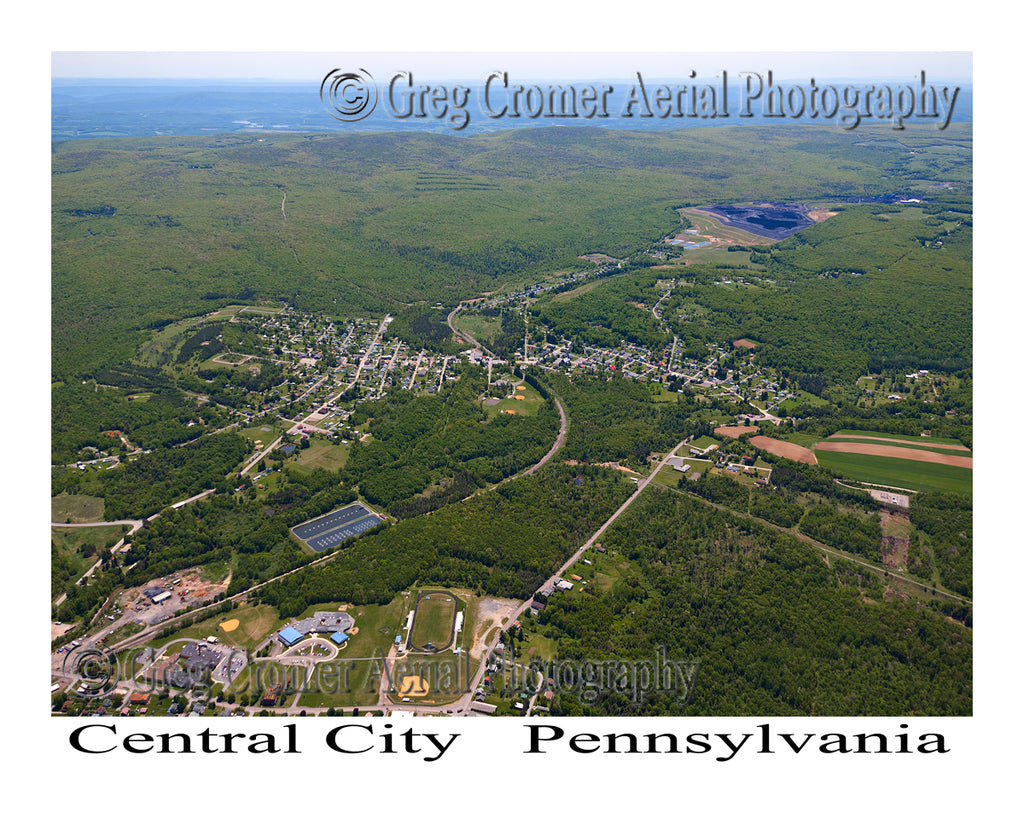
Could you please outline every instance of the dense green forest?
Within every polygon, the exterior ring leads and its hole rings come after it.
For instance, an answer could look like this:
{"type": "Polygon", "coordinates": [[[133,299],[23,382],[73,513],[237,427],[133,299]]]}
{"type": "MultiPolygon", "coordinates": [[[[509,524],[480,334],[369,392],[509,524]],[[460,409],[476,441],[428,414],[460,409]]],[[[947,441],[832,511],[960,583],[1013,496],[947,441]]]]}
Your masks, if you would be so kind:
{"type": "Polygon", "coordinates": [[[562,301],[546,301],[532,311],[539,321],[548,326],[554,333],[571,338],[582,344],[614,348],[624,341],[657,351],[673,342],[668,329],[653,316],[649,306],[642,306],[645,299],[650,299],[653,281],[658,274],[633,274],[608,280],[596,289],[562,301]]]}
{"type": "MultiPolygon", "coordinates": [[[[645,463],[651,452],[667,450],[689,435],[698,436],[711,432],[711,424],[691,417],[697,408],[710,406],[697,403],[695,399],[682,396],[678,402],[654,403],[648,385],[614,374],[575,377],[572,381],[565,375],[545,373],[544,380],[565,402],[572,421],[564,452],[566,458],[592,463],[616,461],[631,461],[635,464],[645,463]]],[[[730,413],[734,405],[728,404],[730,413]]]]}
{"type": "Polygon", "coordinates": [[[532,416],[498,414],[491,419],[479,400],[486,389],[486,375],[467,373],[439,394],[417,396],[407,390],[393,389],[384,400],[363,403],[351,419],[357,425],[369,417],[370,443],[353,442],[345,473],[345,481],[359,485],[360,491],[370,502],[393,510],[409,510],[407,502],[419,493],[461,475],[465,494],[488,483],[495,483],[540,460],[555,441],[560,415],[549,401],[532,416]]]}
{"type": "Polygon", "coordinates": [[[884,600],[880,583],[839,560],[831,570],[816,552],[787,535],[714,509],[682,495],[662,491],[645,494],[608,532],[603,542],[616,561],[628,561],[628,568],[609,591],[556,594],[540,616],[565,660],[613,657],[653,660],[659,647],[668,647],[669,657],[700,663],[689,699],[658,691],[636,703],[624,692],[601,690],[589,704],[572,691],[559,692],[551,710],[558,715],[606,714],[753,715],[971,714],[971,630],[933,612],[908,603],[884,600]]]}
{"type": "Polygon", "coordinates": [[[911,554],[918,562],[919,574],[930,580],[933,566],[937,569],[941,582],[949,588],[969,597],[972,593],[973,556],[972,505],[971,500],[961,495],[936,492],[921,492],[912,498],[910,509],[911,521],[916,529],[911,538],[911,554]]]}
{"type": "Polygon", "coordinates": [[[837,485],[826,471],[817,466],[799,465],[799,470],[777,463],[773,469],[770,485],[750,487],[723,475],[704,474],[697,480],[679,480],[678,487],[707,500],[739,512],[744,512],[784,528],[799,526],[800,531],[829,546],[864,557],[877,563],[881,561],[881,531],[878,515],[873,513],[878,504],[866,494],[837,485]],[[862,508],[861,514],[840,511],[834,506],[838,503],[862,508]]]}
{"type": "MultiPolygon", "coordinates": [[[[174,502],[211,488],[226,489],[225,475],[236,467],[251,447],[245,439],[231,432],[203,438],[189,445],[156,451],[139,457],[115,469],[101,473],[98,486],[100,496],[104,498],[106,519],[113,520],[147,517],[174,502]]],[[[56,468],[52,482],[52,494],[59,494],[62,490],[74,495],[81,478],[76,471],[56,468]]]]}
{"type": "Polygon", "coordinates": [[[89,447],[114,454],[124,450],[119,438],[107,435],[107,431],[124,433],[130,443],[146,450],[175,445],[197,438],[204,430],[203,424],[219,416],[214,407],[200,408],[188,401],[175,389],[162,385],[159,392],[148,396],[143,400],[130,400],[122,390],[100,388],[95,383],[83,384],[72,382],[54,386],[51,392],[51,458],[54,463],[71,463],[96,454],[84,450],[89,447]]]}
{"type": "Polygon", "coordinates": [[[280,580],[258,591],[261,600],[276,606],[283,617],[292,616],[312,604],[338,599],[339,591],[353,604],[388,603],[397,592],[415,583],[439,583],[476,589],[493,596],[527,598],[628,496],[634,487],[617,474],[593,467],[549,466],[535,474],[503,485],[494,490],[448,506],[432,514],[403,521],[360,540],[331,561],[280,580]]]}

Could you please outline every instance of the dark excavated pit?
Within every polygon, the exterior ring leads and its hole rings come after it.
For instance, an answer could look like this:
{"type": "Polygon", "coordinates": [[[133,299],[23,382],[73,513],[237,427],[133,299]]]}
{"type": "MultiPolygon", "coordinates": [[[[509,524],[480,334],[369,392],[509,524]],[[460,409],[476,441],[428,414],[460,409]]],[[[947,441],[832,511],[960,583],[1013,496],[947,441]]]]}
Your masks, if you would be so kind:
{"type": "Polygon", "coordinates": [[[714,216],[727,225],[738,227],[751,233],[776,240],[786,238],[816,223],[807,216],[808,206],[801,203],[763,203],[761,204],[733,204],[702,208],[701,210],[714,216]]]}

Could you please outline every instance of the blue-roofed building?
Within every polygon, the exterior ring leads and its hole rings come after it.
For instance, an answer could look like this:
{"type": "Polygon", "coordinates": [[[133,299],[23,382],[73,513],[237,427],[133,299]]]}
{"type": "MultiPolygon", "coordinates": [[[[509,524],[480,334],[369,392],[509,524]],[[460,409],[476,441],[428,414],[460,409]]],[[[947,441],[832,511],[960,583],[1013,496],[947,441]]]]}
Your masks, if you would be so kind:
{"type": "Polygon", "coordinates": [[[343,632],[338,631],[331,635],[331,640],[340,646],[346,642],[349,637],[349,635],[343,632]]]}
{"type": "Polygon", "coordinates": [[[303,638],[304,634],[292,626],[288,626],[278,633],[278,637],[286,647],[290,647],[303,638]]]}

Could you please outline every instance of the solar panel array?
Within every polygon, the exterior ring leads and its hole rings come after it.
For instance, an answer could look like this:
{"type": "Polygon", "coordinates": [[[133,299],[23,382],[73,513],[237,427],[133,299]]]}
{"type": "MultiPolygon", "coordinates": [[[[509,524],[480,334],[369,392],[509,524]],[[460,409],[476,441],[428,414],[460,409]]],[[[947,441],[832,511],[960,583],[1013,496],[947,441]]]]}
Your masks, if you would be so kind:
{"type": "Polygon", "coordinates": [[[350,538],[377,526],[383,519],[361,504],[356,503],[294,527],[291,531],[315,551],[322,552],[350,538]]]}

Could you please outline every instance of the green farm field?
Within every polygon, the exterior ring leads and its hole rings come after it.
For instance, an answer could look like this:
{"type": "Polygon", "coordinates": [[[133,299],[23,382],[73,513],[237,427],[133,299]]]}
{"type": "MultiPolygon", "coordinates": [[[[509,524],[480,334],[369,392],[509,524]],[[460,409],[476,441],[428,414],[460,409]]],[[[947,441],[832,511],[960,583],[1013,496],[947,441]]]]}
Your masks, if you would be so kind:
{"type": "Polygon", "coordinates": [[[970,495],[972,491],[972,470],[962,467],[853,453],[844,453],[815,450],[815,455],[820,465],[838,472],[851,480],[919,491],[937,490],[955,492],[970,495]]]}

